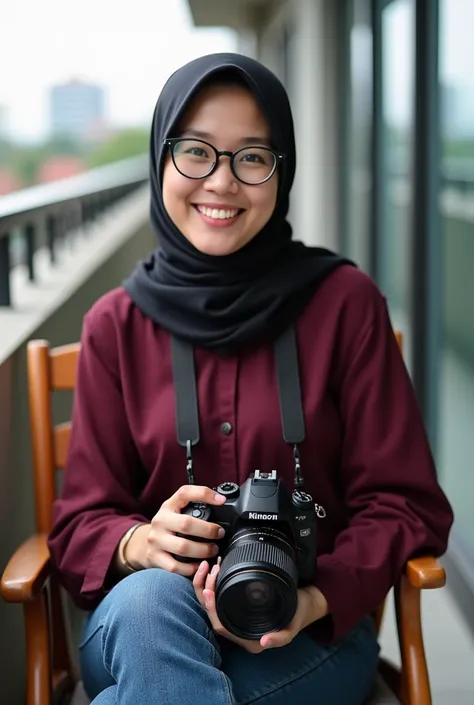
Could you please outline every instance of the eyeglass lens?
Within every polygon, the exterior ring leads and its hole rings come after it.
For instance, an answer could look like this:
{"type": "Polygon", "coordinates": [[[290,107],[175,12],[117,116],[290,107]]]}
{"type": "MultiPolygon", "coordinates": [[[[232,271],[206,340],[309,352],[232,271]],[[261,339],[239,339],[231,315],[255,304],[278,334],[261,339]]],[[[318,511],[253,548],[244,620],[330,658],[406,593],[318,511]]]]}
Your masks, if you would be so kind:
{"type": "MultiPolygon", "coordinates": [[[[185,176],[192,178],[203,178],[212,170],[216,160],[216,154],[212,147],[198,140],[183,139],[182,141],[175,143],[173,150],[173,156],[176,168],[185,176]]],[[[234,158],[234,171],[238,178],[249,184],[258,184],[267,179],[275,169],[276,157],[272,152],[266,149],[252,146],[239,151],[234,158]]]]}

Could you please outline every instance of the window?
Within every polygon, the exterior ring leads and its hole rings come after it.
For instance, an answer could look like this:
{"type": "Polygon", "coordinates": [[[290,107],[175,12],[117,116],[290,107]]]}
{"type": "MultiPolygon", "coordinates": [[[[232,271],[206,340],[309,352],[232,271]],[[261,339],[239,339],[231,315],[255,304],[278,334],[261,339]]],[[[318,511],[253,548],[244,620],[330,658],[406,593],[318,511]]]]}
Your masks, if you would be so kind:
{"type": "Polygon", "coordinates": [[[382,216],[378,247],[377,277],[382,290],[387,299],[394,327],[402,331],[404,335],[404,355],[409,370],[411,358],[411,333],[410,318],[411,278],[412,186],[414,103],[414,87],[415,67],[414,63],[415,21],[413,0],[394,0],[386,4],[382,11],[382,135],[381,202],[382,216]]]}
{"type": "Polygon", "coordinates": [[[456,518],[455,533],[463,546],[474,559],[474,476],[472,465],[474,454],[474,186],[474,53],[472,49],[472,28],[474,24],[474,3],[470,0],[440,0],[440,71],[443,187],[441,200],[444,280],[443,295],[443,343],[441,351],[441,369],[439,394],[438,459],[440,478],[454,507],[456,518]]]}

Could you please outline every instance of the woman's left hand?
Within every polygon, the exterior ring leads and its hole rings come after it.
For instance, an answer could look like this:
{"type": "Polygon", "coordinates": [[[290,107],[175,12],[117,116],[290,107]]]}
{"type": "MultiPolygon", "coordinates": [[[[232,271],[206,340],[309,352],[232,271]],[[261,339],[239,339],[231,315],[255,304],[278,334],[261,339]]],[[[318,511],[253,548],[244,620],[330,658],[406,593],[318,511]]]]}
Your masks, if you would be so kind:
{"type": "Polygon", "coordinates": [[[287,627],[276,632],[272,632],[261,637],[259,641],[245,640],[234,636],[224,627],[217,616],[215,600],[215,586],[218,573],[221,566],[217,563],[209,573],[209,563],[203,561],[194,577],[193,583],[198,600],[207,612],[212,627],[217,634],[227,638],[253,653],[258,653],[265,649],[284,646],[290,643],[299,632],[313,622],[325,616],[328,612],[328,606],[325,598],[317,588],[312,586],[298,589],[298,604],[296,612],[291,622],[287,627]]]}

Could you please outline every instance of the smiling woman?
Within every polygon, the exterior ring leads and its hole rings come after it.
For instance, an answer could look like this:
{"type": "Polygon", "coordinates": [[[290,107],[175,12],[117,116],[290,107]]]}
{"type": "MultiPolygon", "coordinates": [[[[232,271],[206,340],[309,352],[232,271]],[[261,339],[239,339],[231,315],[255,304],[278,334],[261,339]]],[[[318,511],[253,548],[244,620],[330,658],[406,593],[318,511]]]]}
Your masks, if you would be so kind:
{"type": "Polygon", "coordinates": [[[274,211],[278,186],[278,175],[275,171],[276,159],[272,152],[264,149],[245,149],[248,145],[245,135],[260,135],[258,143],[263,146],[270,142],[270,129],[260,108],[248,89],[234,85],[211,85],[203,89],[183,118],[181,135],[206,135],[213,146],[194,140],[173,143],[173,159],[168,151],[163,174],[163,199],[167,212],[180,231],[200,252],[210,255],[228,255],[239,250],[261,231],[274,211]],[[230,158],[215,155],[218,149],[231,154],[240,148],[245,150],[230,158]],[[241,178],[256,179],[254,184],[243,183],[241,178]]]}
{"type": "Polygon", "coordinates": [[[166,83],[154,112],[150,156],[151,221],[160,245],[123,285],[96,302],[84,321],[67,469],[48,545],[61,580],[80,605],[90,609],[80,648],[84,684],[95,705],[154,703],[229,705],[321,702],[327,705],[361,705],[372,691],[379,651],[372,612],[380,605],[411,555],[443,553],[453,516],[438,483],[415,397],[393,332],[383,296],[369,278],[337,254],[294,241],[287,214],[296,161],[292,117],[288,97],[280,81],[259,62],[236,54],[207,55],[180,68],[166,83]],[[296,439],[278,399],[288,381],[291,395],[302,386],[301,421],[296,439]],[[278,494],[283,487],[296,518],[292,534],[283,501],[272,513],[264,502],[278,494]],[[250,512],[236,499],[251,496],[265,504],[250,512]],[[217,520],[224,505],[236,507],[233,520],[217,520]],[[258,535],[257,554],[247,552],[249,538],[258,535]],[[184,424],[180,413],[191,409],[193,422],[184,424]]]}

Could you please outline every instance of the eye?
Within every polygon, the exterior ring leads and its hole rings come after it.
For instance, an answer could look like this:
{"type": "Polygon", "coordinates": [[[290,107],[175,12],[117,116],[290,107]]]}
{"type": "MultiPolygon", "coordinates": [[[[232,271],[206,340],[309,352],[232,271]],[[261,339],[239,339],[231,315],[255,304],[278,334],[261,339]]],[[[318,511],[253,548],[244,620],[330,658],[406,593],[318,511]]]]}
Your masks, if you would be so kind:
{"type": "Polygon", "coordinates": [[[203,158],[208,157],[208,155],[206,151],[202,147],[192,146],[193,147],[188,147],[185,151],[185,153],[194,156],[203,158]]]}
{"type": "Polygon", "coordinates": [[[242,154],[241,159],[242,162],[258,164],[265,164],[265,159],[261,152],[247,152],[242,154]]]}

